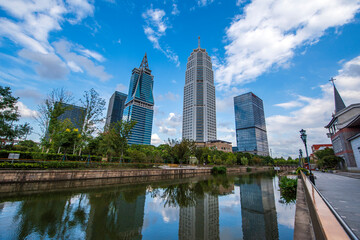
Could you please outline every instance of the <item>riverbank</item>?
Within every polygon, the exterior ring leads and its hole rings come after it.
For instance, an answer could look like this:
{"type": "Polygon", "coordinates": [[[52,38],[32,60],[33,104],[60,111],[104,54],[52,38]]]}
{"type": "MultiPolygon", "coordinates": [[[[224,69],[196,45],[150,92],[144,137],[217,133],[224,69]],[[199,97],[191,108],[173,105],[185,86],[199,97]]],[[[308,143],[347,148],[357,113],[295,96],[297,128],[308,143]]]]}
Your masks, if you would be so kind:
{"type": "MultiPolygon", "coordinates": [[[[211,168],[191,168],[186,167],[182,168],[158,169],[116,169],[94,170],[4,170],[0,171],[0,184],[7,183],[23,183],[32,182],[77,180],[98,179],[116,178],[133,177],[158,176],[169,175],[205,174],[203,175],[210,174],[211,168]]],[[[239,167],[235,168],[228,168],[226,172],[230,173],[259,172],[270,171],[272,167],[239,167]]]]}

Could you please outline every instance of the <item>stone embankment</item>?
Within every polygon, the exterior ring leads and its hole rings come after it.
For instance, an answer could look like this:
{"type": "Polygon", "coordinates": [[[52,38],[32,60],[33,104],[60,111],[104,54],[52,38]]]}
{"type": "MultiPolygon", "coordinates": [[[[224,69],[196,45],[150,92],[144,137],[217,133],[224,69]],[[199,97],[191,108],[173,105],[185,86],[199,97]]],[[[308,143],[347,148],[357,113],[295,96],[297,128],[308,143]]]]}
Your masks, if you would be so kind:
{"type": "MultiPolygon", "coordinates": [[[[154,176],[173,175],[178,175],[185,176],[189,174],[192,175],[203,175],[210,174],[211,168],[187,168],[158,169],[119,169],[87,170],[4,170],[0,171],[0,184],[7,183],[23,183],[32,182],[53,181],[76,180],[99,179],[115,178],[134,177],[154,176]]],[[[246,167],[239,167],[237,168],[228,168],[228,173],[230,174],[243,173],[249,171],[246,167]]],[[[272,167],[252,167],[250,172],[260,172],[272,170],[272,167]]]]}

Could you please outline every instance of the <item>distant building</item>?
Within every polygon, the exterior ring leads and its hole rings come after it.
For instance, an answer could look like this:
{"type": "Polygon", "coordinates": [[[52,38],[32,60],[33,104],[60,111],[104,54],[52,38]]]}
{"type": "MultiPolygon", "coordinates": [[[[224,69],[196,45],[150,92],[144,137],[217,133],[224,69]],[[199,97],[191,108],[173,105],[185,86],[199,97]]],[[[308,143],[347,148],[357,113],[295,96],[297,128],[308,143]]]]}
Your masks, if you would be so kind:
{"type": "Polygon", "coordinates": [[[329,131],[328,135],[331,139],[335,155],[343,158],[344,160],[341,167],[345,167],[349,169],[360,169],[360,103],[352,104],[350,106],[346,107],[333,82],[335,105],[335,114],[333,114],[332,120],[325,126],[329,131]]]}
{"type": "Polygon", "coordinates": [[[111,124],[111,123],[115,123],[122,120],[123,116],[123,113],[127,96],[126,94],[116,91],[115,91],[113,95],[111,97],[109,101],[109,104],[107,113],[106,122],[105,126],[107,126],[111,124]]]}
{"type": "Polygon", "coordinates": [[[134,68],[132,71],[132,77],[131,75],[129,90],[125,105],[125,111],[124,109],[123,119],[127,121],[133,120],[137,122],[132,130],[132,131],[128,140],[128,144],[144,144],[149,145],[151,142],[152,127],[153,119],[154,108],[153,87],[153,80],[154,76],[151,74],[151,70],[149,68],[146,53],[143,59],[139,68],[134,68]]]}
{"type": "Polygon", "coordinates": [[[236,127],[236,131],[237,151],[242,152],[248,152],[252,154],[260,155],[264,156],[268,156],[269,152],[265,119],[264,113],[263,102],[261,99],[251,92],[244,94],[234,97],[235,123],[236,127]]]}
{"type": "Polygon", "coordinates": [[[216,132],[216,104],[214,80],[211,59],[206,50],[200,47],[200,38],[199,40],[199,44],[197,49],[194,49],[188,59],[185,77],[183,109],[183,117],[182,138],[193,140],[197,142],[206,142],[212,140],[216,140],[217,137],[216,132]]]}
{"type": "Polygon", "coordinates": [[[198,147],[206,147],[215,149],[219,151],[228,152],[232,152],[232,143],[230,142],[225,141],[221,140],[210,140],[212,141],[204,142],[195,142],[195,145],[198,147]]]}
{"type": "Polygon", "coordinates": [[[311,146],[312,152],[310,155],[310,160],[314,161],[316,163],[318,159],[317,158],[315,154],[318,150],[319,151],[323,150],[327,148],[331,148],[332,150],[332,144],[315,144],[311,146]]]}
{"type": "MultiPolygon", "coordinates": [[[[63,121],[66,119],[69,119],[75,128],[81,129],[84,122],[85,114],[85,108],[70,104],[62,103],[62,105],[65,109],[65,112],[58,117],[58,120],[63,121]]],[[[55,103],[58,104],[60,103],[55,103]]]]}

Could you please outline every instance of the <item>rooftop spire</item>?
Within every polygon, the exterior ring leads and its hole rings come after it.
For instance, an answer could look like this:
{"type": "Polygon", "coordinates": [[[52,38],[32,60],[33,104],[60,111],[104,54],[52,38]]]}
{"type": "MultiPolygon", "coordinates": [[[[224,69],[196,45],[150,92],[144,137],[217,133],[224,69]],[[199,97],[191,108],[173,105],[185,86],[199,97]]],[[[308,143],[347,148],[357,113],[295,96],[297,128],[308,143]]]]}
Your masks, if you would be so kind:
{"type": "Polygon", "coordinates": [[[334,81],[337,79],[332,78],[328,81],[331,81],[333,85],[334,91],[335,108],[335,113],[336,113],[340,111],[345,108],[346,108],[346,107],[340,95],[335,86],[334,81]]]}
{"type": "Polygon", "coordinates": [[[198,47],[200,50],[200,35],[198,38],[198,47]]]}
{"type": "Polygon", "coordinates": [[[146,51],[145,54],[143,58],[139,68],[142,69],[146,69],[144,68],[149,69],[147,57],[146,51]]]}

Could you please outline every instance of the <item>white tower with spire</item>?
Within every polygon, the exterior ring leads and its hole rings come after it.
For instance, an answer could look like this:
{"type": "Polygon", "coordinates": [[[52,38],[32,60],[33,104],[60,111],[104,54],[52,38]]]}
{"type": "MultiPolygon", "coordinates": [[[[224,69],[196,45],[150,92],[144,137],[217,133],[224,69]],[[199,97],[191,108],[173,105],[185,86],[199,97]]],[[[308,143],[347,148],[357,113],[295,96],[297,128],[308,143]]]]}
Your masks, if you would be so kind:
{"type": "Polygon", "coordinates": [[[188,59],[185,79],[183,109],[183,116],[182,137],[186,139],[193,140],[197,142],[206,142],[212,140],[216,140],[217,137],[216,132],[216,104],[214,79],[211,59],[206,50],[201,48],[200,43],[200,36],[198,39],[198,48],[193,50],[188,59]]]}

